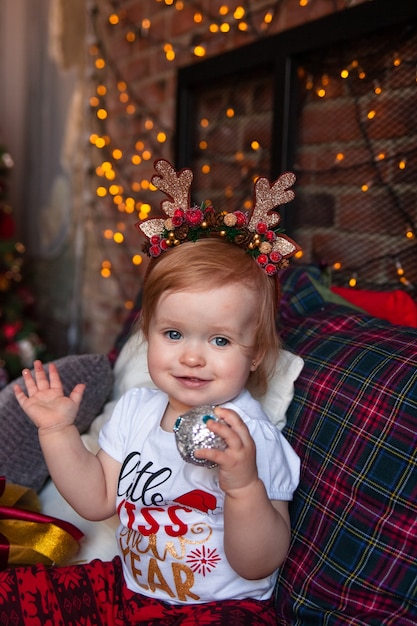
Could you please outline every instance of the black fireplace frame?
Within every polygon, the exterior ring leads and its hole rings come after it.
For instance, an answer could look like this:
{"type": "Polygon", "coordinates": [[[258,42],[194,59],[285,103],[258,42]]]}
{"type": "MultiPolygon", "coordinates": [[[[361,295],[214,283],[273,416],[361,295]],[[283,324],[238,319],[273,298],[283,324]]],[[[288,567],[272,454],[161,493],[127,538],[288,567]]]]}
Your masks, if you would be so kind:
{"type": "MultiPolygon", "coordinates": [[[[291,169],[294,156],[296,130],[297,92],[297,69],[299,65],[298,57],[321,48],[344,43],[356,38],[367,36],[391,27],[415,22],[417,18],[417,0],[369,0],[364,3],[288,30],[255,41],[249,44],[179,69],[177,77],[175,163],[178,168],[192,165],[197,123],[195,114],[197,97],[201,88],[231,77],[260,70],[270,72],[273,79],[273,118],[271,148],[271,165],[270,178],[274,180],[281,172],[291,169]]],[[[290,215],[283,213],[287,230],[291,231],[290,215]]]]}

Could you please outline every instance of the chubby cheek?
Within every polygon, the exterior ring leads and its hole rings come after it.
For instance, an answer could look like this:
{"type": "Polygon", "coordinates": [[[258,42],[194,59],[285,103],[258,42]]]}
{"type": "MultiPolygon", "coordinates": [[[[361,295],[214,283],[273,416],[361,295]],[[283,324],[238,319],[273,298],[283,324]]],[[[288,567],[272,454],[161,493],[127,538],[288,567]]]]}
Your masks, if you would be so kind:
{"type": "Polygon", "coordinates": [[[163,366],[164,360],[163,356],[164,352],[157,344],[154,340],[150,339],[148,345],[148,350],[147,361],[149,373],[153,380],[155,375],[156,377],[163,366]]]}
{"type": "Polygon", "coordinates": [[[251,369],[252,359],[239,354],[237,359],[228,359],[223,363],[217,363],[219,373],[222,374],[225,379],[233,380],[238,384],[245,385],[250,374],[251,369]]]}

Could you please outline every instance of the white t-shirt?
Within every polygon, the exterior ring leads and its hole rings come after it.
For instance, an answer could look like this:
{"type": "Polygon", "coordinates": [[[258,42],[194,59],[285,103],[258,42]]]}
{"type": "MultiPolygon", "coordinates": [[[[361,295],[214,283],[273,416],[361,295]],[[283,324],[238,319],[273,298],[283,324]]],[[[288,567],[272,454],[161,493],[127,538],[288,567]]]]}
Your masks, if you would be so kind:
{"type": "MultiPolygon", "coordinates": [[[[252,598],[263,600],[271,596],[276,578],[276,573],[259,580],[247,580],[237,575],[226,560],[223,545],[223,515],[224,493],[218,485],[218,468],[210,469],[183,461],[177,449],[174,434],[163,430],[159,425],[169,400],[163,392],[145,388],[135,388],[127,392],[118,402],[112,416],[102,429],[99,438],[100,447],[122,465],[118,486],[117,509],[120,520],[117,536],[126,584],[133,591],[174,603],[200,603],[214,600],[252,598]]],[[[260,404],[245,390],[237,398],[223,406],[234,409],[243,419],[256,443],[258,473],[271,500],[291,500],[299,479],[299,458],[281,433],[267,418],[260,404]]]]}

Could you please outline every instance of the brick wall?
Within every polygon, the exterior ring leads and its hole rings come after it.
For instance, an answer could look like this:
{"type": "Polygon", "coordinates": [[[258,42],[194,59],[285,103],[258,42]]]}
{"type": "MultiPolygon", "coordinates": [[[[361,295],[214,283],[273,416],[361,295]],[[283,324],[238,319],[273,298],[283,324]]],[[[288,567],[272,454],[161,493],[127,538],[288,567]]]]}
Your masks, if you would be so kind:
{"type": "Polygon", "coordinates": [[[306,258],[320,264],[341,264],[343,270],[332,273],[336,283],[343,284],[356,275],[357,287],[387,289],[403,287],[416,297],[417,269],[415,226],[417,222],[415,160],[417,145],[417,119],[415,113],[415,63],[417,59],[417,37],[414,30],[401,26],[349,44],[345,50],[319,52],[321,71],[317,71],[317,59],[310,57],[305,60],[300,87],[304,94],[299,120],[299,135],[295,162],[299,173],[297,187],[296,235],[303,246],[306,258]],[[350,77],[342,79],[339,72],[349,65],[345,59],[355,60],[355,67],[350,67],[350,77]],[[324,75],[326,95],[320,98],[315,92],[321,85],[324,75]],[[315,85],[306,89],[306,78],[315,85]],[[398,274],[398,269],[404,269],[406,274],[398,274]],[[413,230],[415,238],[407,237],[413,230]]]}
{"type": "MultiPolygon", "coordinates": [[[[82,193],[93,198],[86,209],[85,228],[86,244],[82,270],[83,274],[80,351],[106,352],[111,346],[139,291],[146,260],[139,266],[132,264],[132,256],[141,249],[134,225],[141,203],[149,202],[157,209],[161,196],[146,190],[146,182],[153,175],[153,158],[164,157],[172,160],[175,135],[176,76],[179,67],[199,62],[192,52],[193,45],[202,41],[206,47],[206,56],[210,57],[334,12],[346,10],[364,0],[311,0],[305,6],[297,0],[282,0],[275,2],[256,0],[245,4],[251,11],[247,33],[232,27],[229,33],[208,34],[209,23],[235,23],[230,12],[221,18],[220,8],[226,3],[210,0],[198,2],[203,19],[201,24],[195,22],[196,9],[193,2],[174,3],[170,6],[159,0],[125,0],[121,2],[90,2],[88,11],[89,31],[87,43],[89,64],[88,95],[96,97],[97,85],[105,85],[107,92],[100,102],[87,108],[86,132],[111,137],[107,148],[100,150],[89,144],[87,158],[89,173],[82,193]],[[109,187],[111,181],[95,174],[95,169],[105,161],[112,161],[115,174],[115,182],[123,187],[123,201],[117,205],[109,191],[105,197],[96,197],[96,189],[100,184],[109,187]],[[271,24],[262,26],[263,16],[271,7],[275,10],[271,24]],[[97,119],[97,110],[104,104],[109,116],[103,123],[97,119]],[[168,61],[164,43],[172,43],[176,59],[168,61]],[[111,154],[114,148],[122,149],[123,157],[117,161],[111,154]],[[134,198],[136,209],[130,213],[125,201],[134,198]],[[105,70],[96,69],[95,62],[101,58],[105,60],[105,70]],[[114,242],[113,235],[120,232],[124,238],[122,245],[114,242]],[[109,24],[109,15],[117,14],[118,24],[109,24]],[[166,132],[166,140],[162,142],[157,138],[157,131],[166,132]],[[139,165],[133,165],[131,159],[135,155],[141,158],[139,165]],[[109,266],[110,273],[106,278],[101,271],[109,266]],[[145,18],[150,20],[150,28],[143,22],[145,18]]],[[[321,188],[309,188],[310,181],[306,178],[303,183],[312,201],[308,207],[320,204],[320,220],[335,220],[333,202],[321,188]]],[[[304,138],[309,145],[313,140],[316,127],[315,116],[324,114],[316,111],[313,103],[305,112],[304,138]]],[[[261,116],[240,139],[245,146],[258,133],[266,145],[268,133],[261,116]]],[[[299,154],[303,167],[326,157],[327,146],[320,157],[320,148],[299,154]]],[[[213,162],[213,174],[216,184],[224,188],[227,169],[213,162]]],[[[264,100],[255,89],[252,101],[258,113],[264,100]]],[[[196,188],[204,190],[207,180],[196,176],[196,188]]],[[[325,118],[329,120],[330,108],[340,106],[336,99],[329,103],[325,118]]],[[[341,140],[348,139],[349,129],[340,125],[341,140]]],[[[315,242],[326,236],[315,225],[315,242]]],[[[217,139],[220,153],[222,148],[222,130],[217,139]]],[[[347,195],[340,206],[352,204],[347,195]]],[[[342,210],[337,227],[344,223],[342,210]]],[[[326,126],[320,125],[321,140],[326,126]]],[[[353,114],[345,108],[344,116],[353,114]]],[[[308,241],[306,247],[308,255],[311,246],[308,241]]]]}

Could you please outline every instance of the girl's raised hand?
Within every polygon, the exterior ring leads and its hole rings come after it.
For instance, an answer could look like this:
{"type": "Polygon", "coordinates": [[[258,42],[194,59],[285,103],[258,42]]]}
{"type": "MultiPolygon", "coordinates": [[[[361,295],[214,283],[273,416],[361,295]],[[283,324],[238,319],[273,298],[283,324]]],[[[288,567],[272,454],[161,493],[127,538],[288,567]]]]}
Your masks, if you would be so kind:
{"type": "Polygon", "coordinates": [[[65,427],[74,423],[85,388],[85,384],[77,384],[68,397],[64,395],[63,388],[57,369],[53,363],[49,363],[49,381],[41,362],[37,359],[34,363],[34,377],[27,368],[22,372],[27,391],[26,395],[19,385],[15,384],[13,388],[18,403],[35,425],[41,430],[65,427]]]}

